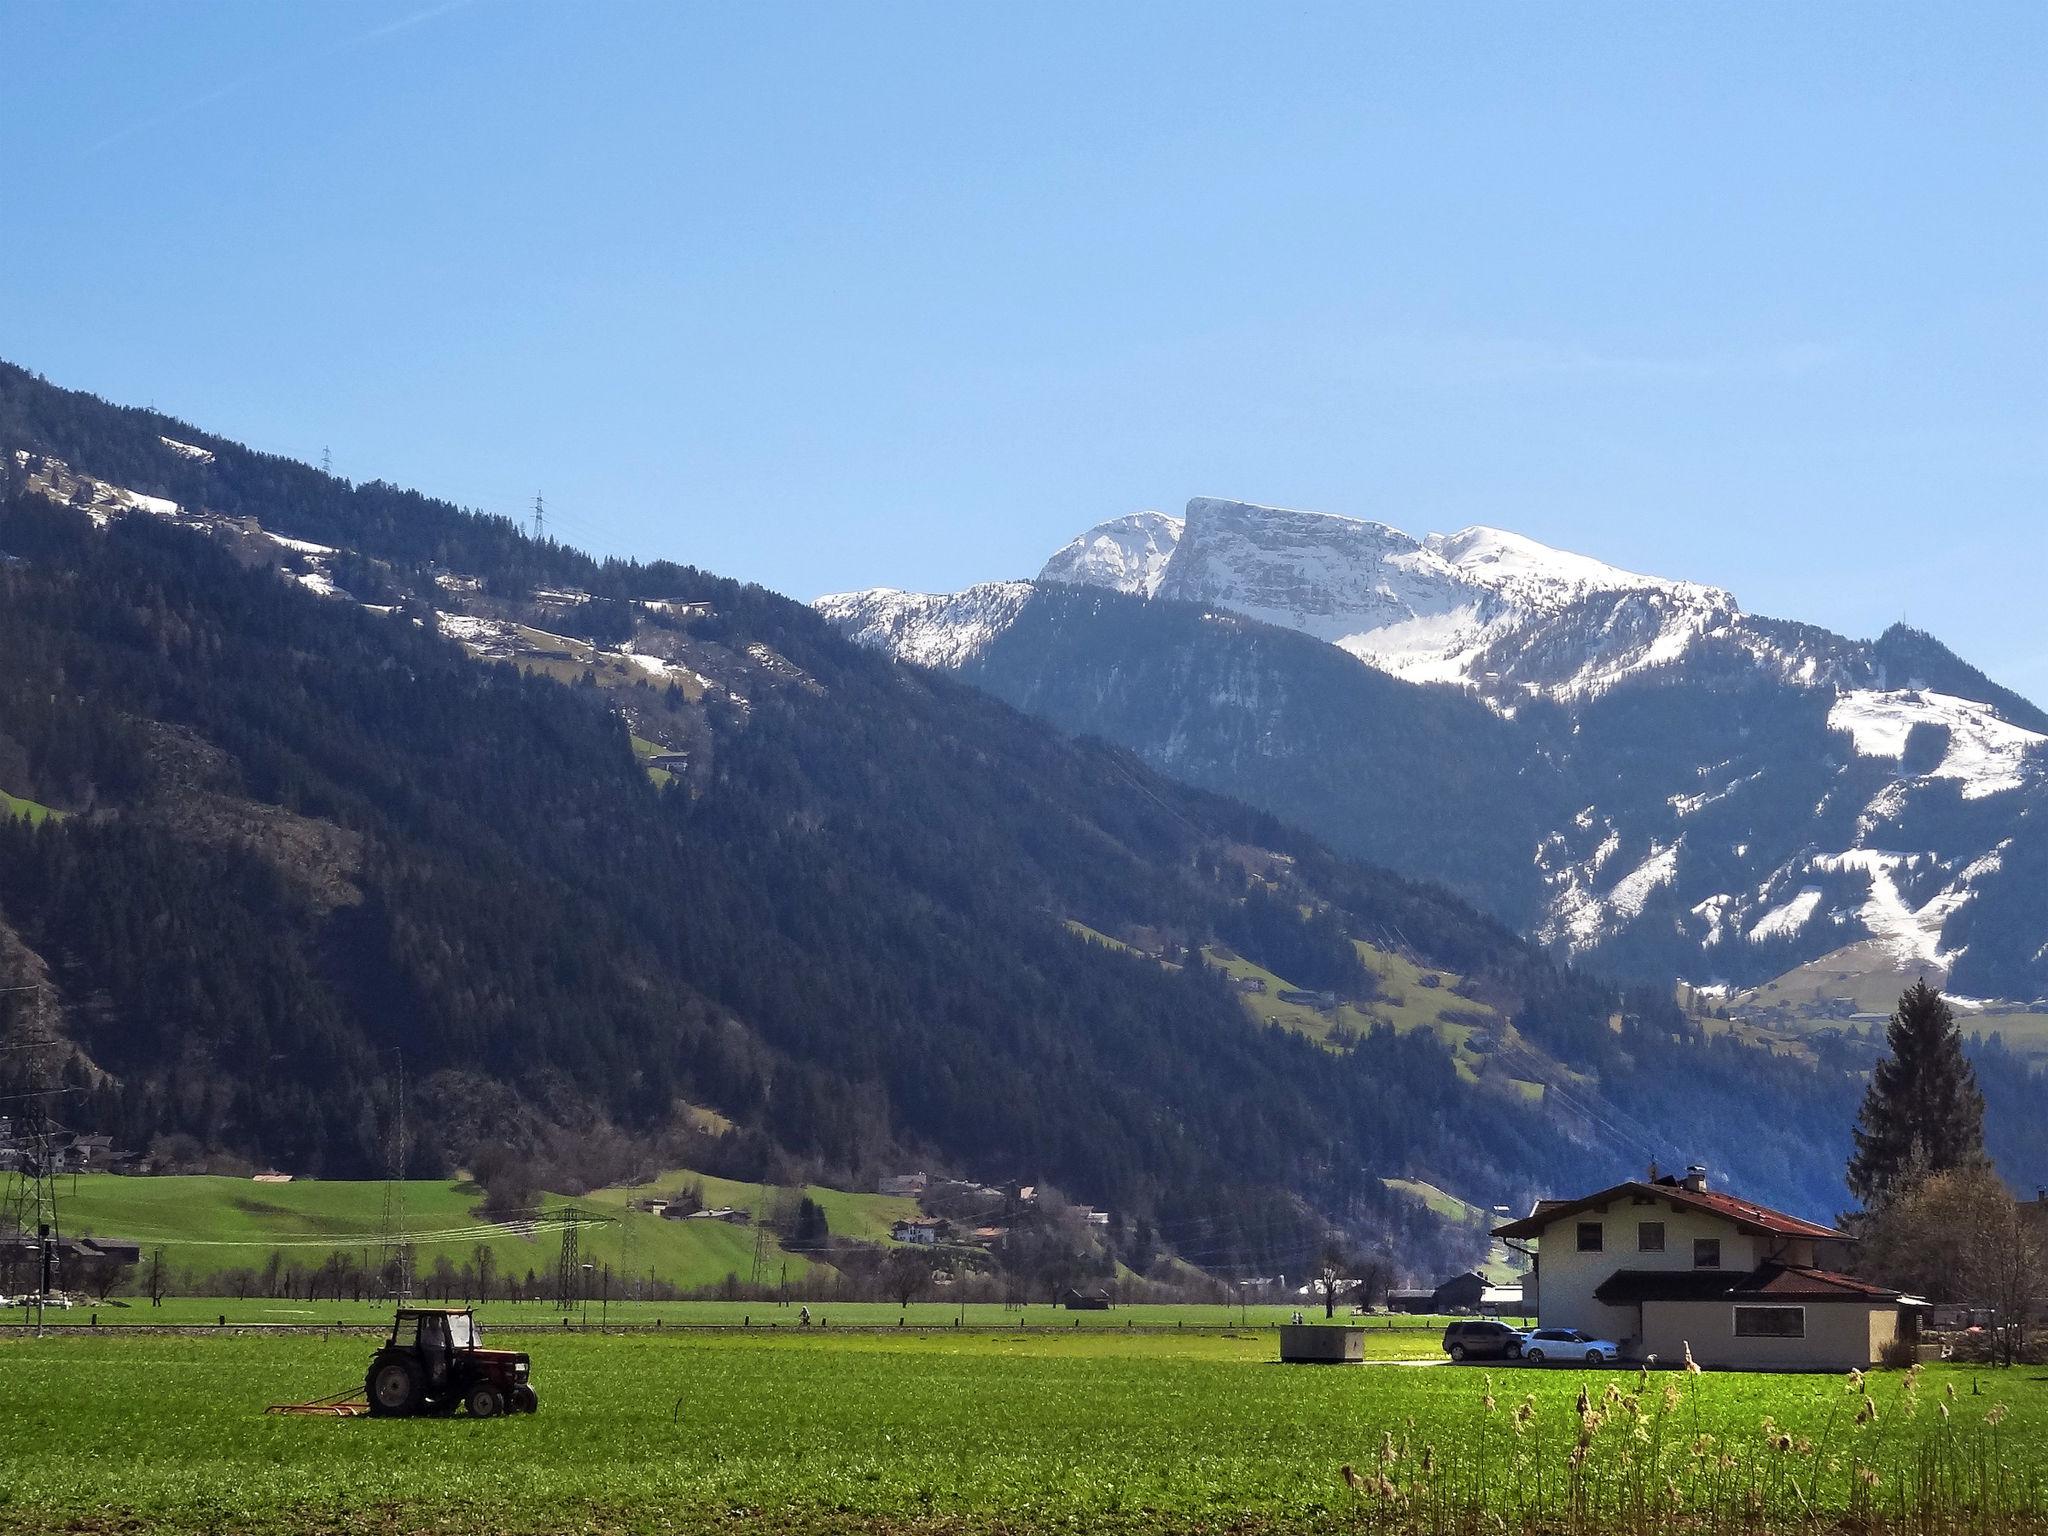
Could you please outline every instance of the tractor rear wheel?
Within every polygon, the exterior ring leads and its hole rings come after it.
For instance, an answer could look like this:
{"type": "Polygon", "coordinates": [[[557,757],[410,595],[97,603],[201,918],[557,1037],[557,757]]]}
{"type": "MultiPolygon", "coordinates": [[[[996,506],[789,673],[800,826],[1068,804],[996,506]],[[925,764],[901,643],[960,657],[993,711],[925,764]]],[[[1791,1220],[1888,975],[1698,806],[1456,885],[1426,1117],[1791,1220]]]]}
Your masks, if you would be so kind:
{"type": "Polygon", "coordinates": [[[538,1403],[537,1394],[532,1386],[522,1383],[514,1386],[510,1396],[510,1407],[513,1412],[529,1414],[537,1412],[538,1403]]]}
{"type": "Polygon", "coordinates": [[[366,1381],[366,1392],[373,1416],[407,1416],[419,1411],[423,1394],[423,1384],[418,1368],[411,1362],[402,1358],[392,1358],[372,1365],[366,1381]]]}
{"type": "Polygon", "coordinates": [[[487,1383],[481,1383],[472,1389],[466,1400],[468,1413],[475,1418],[491,1418],[500,1415],[505,1410],[505,1400],[497,1388],[487,1383]]]}

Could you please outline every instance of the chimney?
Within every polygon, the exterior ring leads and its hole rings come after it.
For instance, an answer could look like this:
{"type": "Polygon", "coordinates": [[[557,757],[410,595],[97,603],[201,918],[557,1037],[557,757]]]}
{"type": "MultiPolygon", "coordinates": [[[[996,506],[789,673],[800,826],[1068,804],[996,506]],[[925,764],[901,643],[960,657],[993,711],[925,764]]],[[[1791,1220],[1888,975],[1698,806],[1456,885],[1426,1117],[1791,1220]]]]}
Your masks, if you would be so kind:
{"type": "Polygon", "coordinates": [[[1707,1188],[1707,1171],[1704,1165],[1694,1164],[1688,1166],[1682,1180],[1682,1187],[1691,1192],[1704,1193],[1707,1188]]]}

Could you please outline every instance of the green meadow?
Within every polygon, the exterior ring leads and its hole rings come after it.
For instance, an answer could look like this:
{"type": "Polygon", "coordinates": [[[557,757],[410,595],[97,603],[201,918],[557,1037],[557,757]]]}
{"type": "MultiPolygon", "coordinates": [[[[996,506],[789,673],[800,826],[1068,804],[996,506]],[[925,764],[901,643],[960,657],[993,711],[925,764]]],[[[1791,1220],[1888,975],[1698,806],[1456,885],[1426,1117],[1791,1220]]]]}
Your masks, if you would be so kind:
{"type": "Polygon", "coordinates": [[[1027,1334],[929,1329],[879,1333],[529,1334],[496,1338],[531,1350],[542,1409],[533,1418],[379,1421],[265,1417],[265,1403],[320,1396],[360,1381],[370,1342],[336,1335],[0,1337],[0,1529],[238,1531],[1304,1531],[1370,1525],[1407,1529],[1645,1529],[1653,1525],[1882,1528],[1922,1512],[1980,1511],[1970,1529],[2009,1530],[2040,1518],[2048,1441],[2048,1390],[2037,1371],[1874,1374],[1867,1399],[1844,1378],[1524,1369],[1278,1366],[1270,1331],[1027,1334]]]}
{"type": "MultiPolygon", "coordinates": [[[[130,1239],[149,1250],[160,1245],[173,1271],[206,1274],[263,1266],[273,1252],[314,1267],[333,1250],[374,1251],[380,1240],[385,1185],[378,1181],[297,1180],[279,1184],[204,1175],[137,1178],[98,1174],[61,1180],[58,1210],[65,1233],[130,1239]]],[[[678,1170],[634,1187],[600,1190],[578,1197],[541,1196],[544,1211],[573,1204],[596,1221],[578,1232],[581,1257],[600,1266],[610,1264],[622,1292],[629,1276],[653,1276],[684,1289],[720,1284],[728,1274],[751,1276],[757,1229],[709,1219],[672,1220],[629,1208],[634,1197],[672,1194],[690,1181],[701,1182],[707,1204],[736,1206],[760,1215],[779,1192],[759,1185],[703,1178],[678,1170]]],[[[551,1279],[560,1251],[560,1231],[544,1224],[527,1234],[488,1227],[477,1213],[483,1193],[466,1181],[405,1181],[399,1225],[412,1236],[420,1275],[442,1257],[458,1268],[487,1247],[498,1275],[551,1279]]],[[[915,1213],[915,1201],[814,1187],[805,1191],[824,1208],[833,1234],[881,1241],[893,1220],[915,1213]]],[[[763,1256],[769,1281],[803,1279],[813,1267],[808,1257],[786,1251],[770,1233],[763,1256]]]]}

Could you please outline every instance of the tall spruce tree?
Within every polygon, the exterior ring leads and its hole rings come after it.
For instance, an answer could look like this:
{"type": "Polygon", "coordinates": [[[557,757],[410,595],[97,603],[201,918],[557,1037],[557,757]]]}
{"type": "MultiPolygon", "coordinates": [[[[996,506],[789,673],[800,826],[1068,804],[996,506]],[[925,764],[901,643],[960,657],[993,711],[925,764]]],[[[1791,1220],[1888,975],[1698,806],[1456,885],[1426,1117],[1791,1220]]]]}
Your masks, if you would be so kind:
{"type": "Polygon", "coordinates": [[[1846,1171],[1849,1188],[1867,1210],[1876,1210],[1917,1176],[1984,1164],[1983,1127],[1984,1102],[1948,1003],[1922,980],[1903,993],[1887,1027],[1888,1057],[1876,1064],[1854,1131],[1855,1150],[1846,1171]]]}

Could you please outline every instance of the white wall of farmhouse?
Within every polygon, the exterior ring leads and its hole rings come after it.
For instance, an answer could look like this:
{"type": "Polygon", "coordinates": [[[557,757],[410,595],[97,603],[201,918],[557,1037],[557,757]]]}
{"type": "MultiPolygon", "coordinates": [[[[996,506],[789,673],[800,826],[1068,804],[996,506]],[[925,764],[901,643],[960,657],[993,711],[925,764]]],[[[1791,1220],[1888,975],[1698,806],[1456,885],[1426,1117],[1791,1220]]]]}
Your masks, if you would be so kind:
{"type": "Polygon", "coordinates": [[[1641,1327],[1637,1306],[1609,1306],[1594,1299],[1593,1291],[1618,1270],[1694,1271],[1697,1240],[1718,1241],[1718,1270],[1735,1276],[1754,1269],[1769,1259],[1802,1266],[1815,1264],[1814,1241],[1803,1238],[1762,1237],[1743,1232],[1727,1217],[1657,1199],[1623,1194],[1605,1206],[1564,1215],[1544,1228],[1539,1241],[1539,1323],[1546,1328],[1573,1328],[1623,1341],[1637,1336],[1641,1327]],[[1580,1251],[1579,1230],[1582,1224],[1598,1225],[1602,1242],[1598,1251],[1580,1251]],[[1644,1224],[1662,1224],[1662,1248],[1645,1247],[1644,1224]]]}

